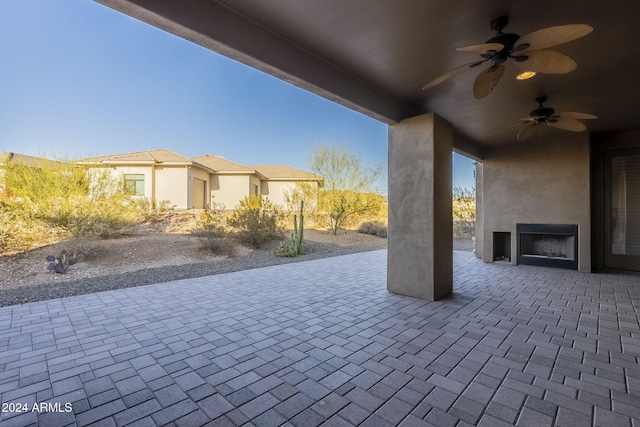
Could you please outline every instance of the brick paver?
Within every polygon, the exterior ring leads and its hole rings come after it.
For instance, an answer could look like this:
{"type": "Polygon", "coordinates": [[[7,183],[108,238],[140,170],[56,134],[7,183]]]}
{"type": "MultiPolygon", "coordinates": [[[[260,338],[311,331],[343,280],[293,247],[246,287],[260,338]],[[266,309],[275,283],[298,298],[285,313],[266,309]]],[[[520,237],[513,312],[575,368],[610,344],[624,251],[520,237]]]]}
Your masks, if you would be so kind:
{"type": "Polygon", "coordinates": [[[147,426],[158,425],[197,426],[201,425],[310,426],[322,425],[489,426],[507,425],[526,426],[640,426],[640,276],[620,274],[585,274],[571,271],[502,264],[485,264],[469,253],[454,253],[454,295],[434,303],[386,292],[386,250],[346,256],[0,308],[0,365],[1,425],[86,425],[147,426]]]}

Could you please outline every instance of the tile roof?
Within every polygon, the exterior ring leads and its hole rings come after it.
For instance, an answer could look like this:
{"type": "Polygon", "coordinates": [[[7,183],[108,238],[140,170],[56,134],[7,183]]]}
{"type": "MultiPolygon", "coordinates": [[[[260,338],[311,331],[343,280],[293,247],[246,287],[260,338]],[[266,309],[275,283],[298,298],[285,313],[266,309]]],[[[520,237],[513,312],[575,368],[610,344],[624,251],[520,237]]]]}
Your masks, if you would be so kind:
{"type": "Polygon", "coordinates": [[[11,160],[17,163],[21,163],[26,165],[33,166],[41,165],[44,163],[50,164],[61,163],[58,161],[52,160],[41,157],[37,157],[10,152],[0,152],[0,164],[5,164],[11,160]]]}
{"type": "Polygon", "coordinates": [[[80,163],[133,163],[137,162],[146,163],[169,163],[192,164],[192,161],[188,158],[165,148],[158,149],[111,155],[93,157],[80,160],[80,163]]]}
{"type": "Polygon", "coordinates": [[[254,168],[269,179],[274,180],[280,179],[287,180],[300,180],[323,181],[323,177],[319,175],[299,169],[288,166],[280,165],[258,165],[249,167],[254,168]]]}
{"type": "Polygon", "coordinates": [[[224,157],[208,154],[206,155],[200,156],[192,158],[193,161],[203,165],[217,172],[239,172],[256,173],[256,168],[250,167],[225,159],[224,157]]]}
{"type": "MultiPolygon", "coordinates": [[[[210,154],[194,157],[190,159],[165,148],[158,149],[93,157],[81,159],[78,163],[83,164],[102,164],[163,163],[200,166],[206,169],[210,169],[217,173],[242,173],[258,175],[261,179],[280,180],[300,180],[323,181],[323,176],[288,166],[280,165],[267,165],[247,166],[228,160],[223,157],[210,154]]],[[[19,159],[32,164],[40,158],[6,152],[0,152],[0,164],[5,163],[10,159],[19,159]]]]}

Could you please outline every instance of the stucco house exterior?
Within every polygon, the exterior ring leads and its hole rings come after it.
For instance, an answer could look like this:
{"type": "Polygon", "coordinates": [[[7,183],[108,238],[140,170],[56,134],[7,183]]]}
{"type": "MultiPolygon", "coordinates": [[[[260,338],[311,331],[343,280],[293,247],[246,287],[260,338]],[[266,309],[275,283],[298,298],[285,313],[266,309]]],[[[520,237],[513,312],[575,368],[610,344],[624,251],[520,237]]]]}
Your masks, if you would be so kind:
{"type": "Polygon", "coordinates": [[[244,165],[231,161],[222,157],[209,154],[192,158],[195,163],[202,165],[214,171],[212,175],[209,188],[214,202],[224,204],[227,209],[231,209],[242,199],[251,195],[258,195],[266,197],[275,204],[285,206],[285,193],[294,188],[297,182],[308,182],[321,188],[323,184],[323,177],[306,171],[283,165],[256,165],[252,166],[244,165]]]}
{"type": "Polygon", "coordinates": [[[78,164],[94,167],[100,167],[110,171],[114,177],[124,179],[125,188],[135,197],[145,197],[152,202],[169,201],[170,205],[180,209],[203,208],[210,202],[206,202],[207,183],[212,170],[168,149],[156,149],[154,150],[126,153],[81,159],[78,164]]]}
{"type": "Polygon", "coordinates": [[[222,204],[228,209],[232,209],[245,197],[254,195],[267,197],[273,202],[280,205],[285,205],[284,192],[292,188],[300,181],[306,181],[322,187],[323,180],[320,176],[287,166],[247,166],[210,154],[192,158],[188,158],[165,148],[151,150],[95,157],[83,159],[77,163],[93,167],[107,168],[114,176],[124,179],[124,184],[134,197],[144,197],[153,202],[168,201],[170,206],[180,209],[203,209],[211,206],[213,202],[222,204]]]}
{"type": "Polygon", "coordinates": [[[279,165],[256,165],[251,167],[258,171],[267,178],[262,181],[260,190],[262,195],[267,197],[276,204],[284,206],[286,203],[284,195],[288,192],[299,182],[304,182],[309,183],[319,188],[323,187],[324,182],[322,177],[313,173],[287,166],[279,165]]]}

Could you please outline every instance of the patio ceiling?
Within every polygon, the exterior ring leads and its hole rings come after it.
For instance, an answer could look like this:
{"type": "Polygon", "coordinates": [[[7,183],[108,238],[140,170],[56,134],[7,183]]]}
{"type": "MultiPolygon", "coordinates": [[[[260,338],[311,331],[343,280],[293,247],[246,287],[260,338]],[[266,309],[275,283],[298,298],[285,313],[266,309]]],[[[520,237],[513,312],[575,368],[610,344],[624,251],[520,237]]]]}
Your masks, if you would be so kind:
{"type": "MultiPolygon", "coordinates": [[[[545,93],[549,99],[546,105],[561,111],[579,111],[598,115],[598,119],[587,122],[590,131],[616,131],[640,128],[640,115],[637,111],[640,95],[640,83],[635,82],[640,69],[639,40],[640,1],[618,0],[614,2],[585,2],[581,0],[546,0],[528,1],[488,0],[465,1],[385,0],[272,0],[266,1],[246,0],[96,0],[101,3],[297,85],[387,123],[424,113],[435,112],[453,124],[455,136],[454,148],[481,158],[484,148],[515,142],[516,130],[493,133],[517,122],[537,106],[533,99],[545,93]],[[477,101],[472,94],[473,80],[484,65],[426,91],[421,88],[431,80],[457,66],[479,59],[475,54],[456,52],[457,47],[485,42],[496,33],[490,29],[490,20],[507,14],[511,21],[505,31],[524,35],[532,31],[555,25],[585,23],[595,29],[587,36],[553,48],[574,57],[579,66],[572,73],[560,75],[539,75],[528,81],[515,81],[516,67],[511,61],[499,86],[486,98],[477,101]]],[[[549,129],[548,136],[562,132],[549,129]]]]}

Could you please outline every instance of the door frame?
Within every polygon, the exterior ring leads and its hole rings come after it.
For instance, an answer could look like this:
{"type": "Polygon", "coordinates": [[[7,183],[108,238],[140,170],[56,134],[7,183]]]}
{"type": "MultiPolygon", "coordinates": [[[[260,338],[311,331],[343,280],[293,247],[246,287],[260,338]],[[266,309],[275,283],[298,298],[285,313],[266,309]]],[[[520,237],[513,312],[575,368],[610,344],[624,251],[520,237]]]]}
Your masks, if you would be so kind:
{"type": "Polygon", "coordinates": [[[640,149],[640,130],[622,132],[597,132],[591,134],[591,203],[592,219],[591,223],[592,233],[592,270],[597,271],[614,270],[607,266],[605,253],[610,249],[610,241],[607,237],[605,227],[606,221],[609,216],[606,211],[607,205],[607,182],[608,184],[606,161],[613,152],[630,149],[640,149]]]}

